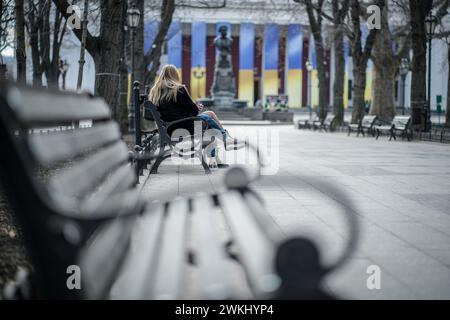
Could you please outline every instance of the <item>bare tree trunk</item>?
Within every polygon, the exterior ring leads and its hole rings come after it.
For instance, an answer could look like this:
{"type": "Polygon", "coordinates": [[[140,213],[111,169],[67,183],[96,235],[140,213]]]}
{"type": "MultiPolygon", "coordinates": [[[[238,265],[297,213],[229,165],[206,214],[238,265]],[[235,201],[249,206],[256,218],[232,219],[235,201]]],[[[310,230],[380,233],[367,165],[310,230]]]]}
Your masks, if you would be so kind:
{"type": "MultiPolygon", "coordinates": [[[[448,128],[450,128],[450,69],[449,67],[448,78],[448,86],[447,97],[446,116],[446,121],[445,126],[448,128]]],[[[450,43],[448,46],[448,64],[450,67],[450,43]]]]}
{"type": "MultiPolygon", "coordinates": [[[[88,33],[86,37],[86,49],[94,59],[96,72],[95,87],[95,93],[103,97],[113,110],[118,110],[119,103],[119,78],[124,30],[123,29],[123,20],[126,10],[126,0],[109,0],[100,2],[100,7],[101,15],[99,36],[95,37],[88,33]]],[[[70,15],[66,12],[69,4],[66,0],[53,0],[60,13],[64,15],[67,19],[70,15]]],[[[82,39],[82,29],[73,29],[73,32],[81,42],[82,39]]]]}
{"type": "Polygon", "coordinates": [[[175,0],[163,0],[161,8],[161,20],[158,32],[156,36],[151,50],[144,58],[144,66],[145,70],[144,83],[148,85],[152,84],[156,76],[158,70],[160,66],[160,59],[162,51],[162,47],[167,35],[172,19],[175,8],[175,0]],[[147,66],[152,63],[151,71],[147,71],[146,65],[147,66]]]}
{"type": "MultiPolygon", "coordinates": [[[[137,68],[134,75],[135,80],[142,83],[147,68],[144,65],[144,18],[141,18],[137,30],[136,29],[134,60],[135,58],[135,65],[137,68]]],[[[144,0],[137,0],[136,5],[140,12],[144,12],[144,0]]],[[[142,84],[142,88],[144,87],[142,84]]]]}
{"type": "Polygon", "coordinates": [[[425,25],[425,20],[428,13],[432,7],[433,1],[431,0],[426,1],[422,0],[409,0],[412,37],[412,48],[413,52],[412,67],[411,98],[412,123],[415,130],[424,130],[427,119],[425,119],[424,107],[427,101],[427,94],[426,90],[427,86],[426,82],[427,70],[426,52],[427,46],[426,40],[427,40],[425,25]]]}
{"type": "Polygon", "coordinates": [[[36,14],[33,5],[33,0],[28,0],[29,13],[28,16],[28,33],[30,37],[30,43],[32,59],[33,77],[33,85],[38,87],[42,86],[42,73],[43,73],[41,64],[39,48],[39,37],[38,32],[40,27],[39,25],[40,17],[36,17],[36,14]]]}
{"type": "MultiPolygon", "coordinates": [[[[48,53],[49,58],[48,63],[46,70],[46,75],[49,87],[58,88],[58,82],[60,75],[59,60],[60,62],[60,48],[61,42],[59,42],[59,32],[61,28],[62,16],[57,10],[54,11],[53,26],[49,29],[53,29],[52,34],[53,35],[51,48],[52,48],[51,54],[48,53]]],[[[50,16],[51,8],[51,2],[49,2],[49,12],[48,16],[50,16]]]]}
{"type": "Polygon", "coordinates": [[[17,72],[17,81],[21,83],[26,83],[26,60],[25,37],[25,31],[24,8],[24,0],[16,0],[15,3],[16,28],[15,32],[16,42],[16,50],[17,72]]]}
{"type": "Polygon", "coordinates": [[[317,62],[317,66],[319,83],[319,115],[323,120],[327,115],[328,110],[327,99],[329,94],[328,87],[328,82],[327,73],[325,67],[325,51],[323,47],[318,49],[316,45],[317,62]]]}
{"type": "Polygon", "coordinates": [[[374,43],[372,54],[372,59],[374,63],[373,94],[372,108],[369,112],[373,115],[377,115],[380,119],[388,121],[392,120],[396,113],[395,106],[395,87],[397,70],[400,60],[393,51],[392,47],[393,39],[388,22],[388,10],[386,5],[382,12],[381,29],[378,33],[374,43]]]}
{"type": "Polygon", "coordinates": [[[336,117],[336,125],[339,126],[343,124],[344,118],[344,98],[343,100],[344,93],[345,71],[344,41],[343,31],[338,28],[335,35],[334,40],[334,66],[335,70],[334,74],[333,95],[333,104],[334,114],[336,117]]]}
{"type": "Polygon", "coordinates": [[[352,116],[352,123],[356,123],[364,117],[365,113],[365,102],[364,95],[365,97],[366,77],[366,73],[367,61],[359,61],[353,57],[353,91],[352,95],[353,99],[353,108],[354,108],[352,116]]]}
{"type": "Polygon", "coordinates": [[[324,0],[318,0],[317,6],[314,6],[311,0],[304,0],[300,2],[303,3],[306,9],[308,16],[308,18],[315,45],[316,52],[317,68],[319,83],[319,116],[322,120],[325,118],[328,110],[327,105],[327,98],[328,94],[327,85],[327,79],[325,67],[325,52],[323,39],[322,34],[322,18],[324,0]]]}
{"type": "MultiPolygon", "coordinates": [[[[361,17],[361,7],[358,0],[351,0],[351,20],[353,31],[353,36],[351,37],[352,43],[353,75],[353,79],[354,83],[353,88],[353,107],[354,109],[352,117],[352,123],[358,123],[365,114],[365,102],[364,98],[366,83],[366,72],[367,64],[372,52],[373,47],[378,31],[377,29],[372,29],[369,33],[364,47],[362,43],[362,37],[360,17],[361,17]]],[[[384,0],[379,0],[375,3],[383,10],[385,4],[384,0]]]]}
{"type": "Polygon", "coordinates": [[[77,84],[77,90],[80,90],[82,86],[83,76],[84,67],[85,61],[85,55],[86,39],[87,35],[88,15],[89,5],[88,0],[84,0],[83,18],[82,31],[82,36],[80,52],[79,66],[77,84]]]}
{"type": "Polygon", "coordinates": [[[96,71],[95,88],[96,93],[104,98],[113,110],[118,110],[119,78],[120,67],[121,49],[123,38],[123,16],[125,13],[123,2],[124,0],[101,1],[101,11],[100,44],[94,52],[90,52],[94,59],[96,71]]]}
{"type": "Polygon", "coordinates": [[[341,126],[344,121],[344,94],[345,72],[344,34],[343,23],[349,9],[350,0],[332,0],[333,21],[335,30],[334,41],[334,73],[333,96],[333,110],[336,117],[336,125],[341,126]]]}
{"type": "Polygon", "coordinates": [[[372,115],[377,115],[381,119],[387,121],[391,121],[396,113],[394,100],[395,94],[396,66],[392,64],[388,64],[387,60],[385,65],[379,66],[375,65],[373,76],[373,96],[372,107],[370,113],[372,115]]]}

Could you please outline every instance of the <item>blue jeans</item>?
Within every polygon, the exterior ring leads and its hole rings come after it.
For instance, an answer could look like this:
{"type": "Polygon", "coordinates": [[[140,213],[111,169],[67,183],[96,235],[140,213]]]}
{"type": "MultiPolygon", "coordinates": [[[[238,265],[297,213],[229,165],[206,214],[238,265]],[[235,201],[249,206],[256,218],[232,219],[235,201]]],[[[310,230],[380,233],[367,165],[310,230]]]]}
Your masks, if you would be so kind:
{"type": "Polygon", "coordinates": [[[206,114],[201,114],[197,116],[199,117],[205,121],[213,128],[218,130],[223,134],[225,135],[226,134],[226,130],[222,129],[216,121],[210,116],[206,114]]]}
{"type": "MultiPolygon", "coordinates": [[[[227,133],[226,130],[222,129],[216,121],[210,116],[206,114],[201,114],[197,116],[199,117],[205,121],[213,128],[218,130],[222,133],[224,141],[227,133]]],[[[211,151],[211,157],[215,157],[216,150],[214,149],[212,150],[211,151]]]]}

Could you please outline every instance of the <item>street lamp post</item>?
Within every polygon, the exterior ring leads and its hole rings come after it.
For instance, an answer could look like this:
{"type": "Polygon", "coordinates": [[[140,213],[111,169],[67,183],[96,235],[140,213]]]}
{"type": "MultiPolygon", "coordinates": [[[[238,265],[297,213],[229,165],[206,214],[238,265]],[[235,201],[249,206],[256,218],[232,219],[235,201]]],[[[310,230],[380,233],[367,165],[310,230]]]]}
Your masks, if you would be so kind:
{"type": "MultiPolygon", "coordinates": [[[[136,28],[138,27],[141,13],[133,2],[133,6],[127,10],[128,25],[130,29],[131,33],[131,83],[134,84],[135,64],[134,58],[135,54],[135,46],[136,28]]],[[[129,122],[129,132],[134,133],[136,127],[135,124],[135,114],[134,101],[133,95],[131,96],[128,116],[129,122]]]]}
{"type": "Polygon", "coordinates": [[[405,115],[406,103],[406,78],[410,70],[410,66],[409,59],[405,58],[404,57],[401,61],[400,65],[399,70],[402,80],[402,115],[405,115]]]}
{"type": "Polygon", "coordinates": [[[60,65],[59,65],[61,76],[62,74],[62,89],[65,90],[66,88],[66,76],[69,66],[67,60],[60,60],[60,65]]]}
{"type": "Polygon", "coordinates": [[[312,118],[312,78],[311,73],[313,69],[313,67],[310,61],[308,59],[305,64],[308,74],[308,99],[307,103],[308,103],[309,109],[310,121],[312,118]]]}
{"type": "Polygon", "coordinates": [[[203,71],[198,71],[200,70],[200,66],[199,66],[194,70],[193,74],[194,76],[197,80],[197,98],[200,98],[201,95],[200,90],[200,80],[205,76],[205,72],[203,71]]]}
{"type": "Polygon", "coordinates": [[[432,52],[432,39],[434,36],[436,27],[438,23],[437,17],[433,15],[431,11],[430,12],[425,21],[426,30],[428,39],[428,93],[426,109],[425,116],[425,132],[429,132],[431,129],[431,70],[431,64],[432,60],[431,56],[432,52]]]}

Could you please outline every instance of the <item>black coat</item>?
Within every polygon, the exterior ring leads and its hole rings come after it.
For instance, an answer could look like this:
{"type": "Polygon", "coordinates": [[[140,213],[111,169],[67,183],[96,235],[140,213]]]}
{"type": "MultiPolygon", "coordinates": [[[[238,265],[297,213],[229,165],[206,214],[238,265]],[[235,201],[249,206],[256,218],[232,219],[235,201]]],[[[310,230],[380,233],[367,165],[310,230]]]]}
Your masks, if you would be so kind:
{"type": "MultiPolygon", "coordinates": [[[[192,100],[185,87],[183,86],[179,88],[176,101],[165,100],[161,101],[157,107],[158,110],[161,115],[161,119],[166,123],[182,119],[196,116],[200,113],[196,103],[192,100]]],[[[188,120],[175,125],[170,127],[168,131],[170,136],[174,130],[180,128],[187,129],[192,135],[194,132],[194,121],[188,120]]]]}

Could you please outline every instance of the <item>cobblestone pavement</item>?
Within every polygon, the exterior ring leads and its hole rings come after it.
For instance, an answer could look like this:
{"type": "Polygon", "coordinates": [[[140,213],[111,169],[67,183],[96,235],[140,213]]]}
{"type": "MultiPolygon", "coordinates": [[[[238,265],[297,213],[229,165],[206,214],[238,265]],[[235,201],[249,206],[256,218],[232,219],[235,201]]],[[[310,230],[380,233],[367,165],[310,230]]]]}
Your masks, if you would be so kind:
{"type": "MultiPolygon", "coordinates": [[[[450,299],[450,146],[423,142],[387,141],[386,137],[380,139],[348,137],[340,133],[331,134],[297,130],[290,126],[231,126],[229,131],[236,136],[253,136],[261,130],[270,130],[279,136],[278,152],[271,152],[270,161],[280,160],[276,174],[266,176],[253,184],[253,188],[261,194],[265,200],[267,209],[284,232],[301,232],[314,238],[321,246],[323,263],[330,263],[340,255],[347,236],[347,226],[340,212],[339,200],[320,186],[322,182],[333,184],[350,198],[360,219],[361,235],[357,251],[343,268],[328,276],[325,285],[331,291],[347,298],[360,299],[450,299]],[[379,266],[381,273],[381,289],[372,291],[367,288],[368,268],[373,265],[379,266]]],[[[204,175],[200,165],[179,165],[168,163],[162,165],[158,175],[152,175],[143,186],[144,195],[155,201],[169,200],[177,196],[190,196],[200,191],[215,192],[222,189],[223,171],[215,171],[211,176],[204,175]]]]}

